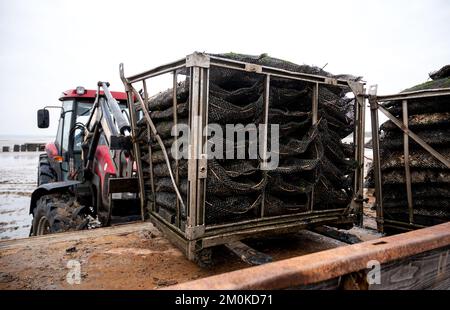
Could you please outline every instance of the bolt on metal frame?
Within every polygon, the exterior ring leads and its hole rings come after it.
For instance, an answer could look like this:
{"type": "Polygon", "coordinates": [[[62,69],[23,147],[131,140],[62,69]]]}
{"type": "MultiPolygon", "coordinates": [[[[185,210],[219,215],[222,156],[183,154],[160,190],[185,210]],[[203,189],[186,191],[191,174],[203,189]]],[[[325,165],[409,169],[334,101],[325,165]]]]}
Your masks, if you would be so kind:
{"type": "MultiPolygon", "coordinates": [[[[355,216],[362,218],[364,139],[364,114],[365,94],[364,83],[354,82],[322,76],[301,73],[222,58],[201,53],[193,53],[185,58],[129,77],[124,77],[123,66],[120,67],[121,75],[128,97],[134,137],[137,133],[137,113],[140,108],[151,129],[164,152],[165,148],[150,118],[147,104],[149,100],[146,81],[154,77],[169,73],[173,75],[173,115],[174,126],[178,125],[177,112],[177,74],[186,74],[190,75],[189,92],[189,125],[190,131],[189,144],[190,156],[188,160],[188,188],[186,212],[186,221],[184,228],[180,218],[183,201],[178,189],[179,184],[178,161],[172,174],[166,153],[166,160],[177,195],[175,225],[167,221],[156,212],[156,203],[152,204],[150,210],[150,218],[155,225],[163,231],[168,238],[185,252],[190,260],[194,260],[197,252],[201,249],[241,239],[245,237],[277,232],[286,232],[303,228],[316,224],[353,222],[355,216]],[[204,129],[208,124],[209,73],[211,67],[216,67],[256,73],[265,77],[264,90],[264,121],[268,125],[269,95],[271,77],[304,81],[312,86],[313,93],[311,107],[313,125],[318,122],[319,98],[320,86],[331,85],[351,89],[355,96],[354,158],[358,164],[354,177],[354,196],[350,205],[344,209],[313,210],[314,203],[311,195],[309,211],[293,214],[266,217],[264,211],[264,203],[261,203],[261,210],[259,218],[230,223],[213,225],[205,225],[205,210],[207,163],[206,137],[203,135],[204,129]],[[142,83],[143,95],[135,89],[137,83],[142,83]],[[135,98],[139,102],[137,107],[134,102],[135,98]]],[[[145,204],[145,191],[141,167],[139,167],[140,186],[141,202],[145,204]]],[[[138,141],[134,140],[137,161],[140,161],[138,141]]],[[[265,152],[267,152],[267,126],[265,126],[264,138],[265,152]]],[[[151,187],[154,196],[153,176],[151,172],[151,187]]],[[[148,149],[151,153],[150,141],[148,149]]]]}
{"type": "Polygon", "coordinates": [[[434,157],[450,169],[450,160],[438,152],[416,134],[409,129],[408,110],[408,101],[412,99],[432,98],[450,95],[450,88],[422,90],[383,96],[377,96],[377,86],[371,86],[368,96],[371,110],[372,133],[373,153],[373,160],[375,180],[376,208],[377,224],[379,232],[384,232],[384,227],[389,226],[398,228],[409,229],[423,228],[425,226],[414,223],[414,217],[413,213],[414,207],[414,203],[412,195],[412,183],[409,159],[409,140],[411,139],[427,151],[434,157]],[[380,158],[380,147],[379,143],[380,139],[378,111],[381,112],[399,128],[403,131],[404,146],[403,151],[405,162],[405,173],[407,200],[409,219],[409,223],[387,219],[384,216],[382,185],[382,176],[380,158]],[[380,103],[389,101],[402,101],[402,120],[400,120],[383,107],[380,103]]]}

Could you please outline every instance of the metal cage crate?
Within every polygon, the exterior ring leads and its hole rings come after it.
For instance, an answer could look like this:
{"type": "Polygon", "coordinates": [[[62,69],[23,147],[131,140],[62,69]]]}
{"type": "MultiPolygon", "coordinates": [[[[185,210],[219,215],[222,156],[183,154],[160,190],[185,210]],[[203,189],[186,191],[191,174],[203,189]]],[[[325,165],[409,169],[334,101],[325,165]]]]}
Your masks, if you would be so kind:
{"type": "MultiPolygon", "coordinates": [[[[392,231],[411,230],[445,222],[449,219],[448,208],[433,200],[433,193],[440,195],[443,200],[448,202],[449,183],[445,181],[445,177],[449,175],[450,161],[436,146],[448,145],[448,141],[444,141],[445,133],[448,127],[448,105],[450,98],[450,88],[416,90],[387,96],[377,96],[377,86],[371,86],[368,96],[371,110],[373,157],[373,162],[375,186],[377,224],[379,232],[392,231]],[[395,130],[398,134],[398,148],[395,158],[396,168],[391,160],[388,165],[383,166],[383,148],[380,144],[380,140],[379,112],[386,116],[390,122],[391,131],[395,130]],[[437,125],[442,135],[437,135],[428,127],[437,125]],[[395,193],[394,197],[386,196],[390,186],[397,186],[390,191],[395,193]],[[393,198],[402,200],[401,205],[395,204],[393,198]],[[438,108],[441,113],[431,113],[434,108],[438,108]],[[395,184],[391,179],[395,177],[395,184]],[[419,201],[425,205],[420,206],[419,201]]],[[[383,139],[392,144],[393,140],[383,139]]],[[[390,150],[385,146],[385,152],[390,150]]]]}
{"type": "MultiPolygon", "coordinates": [[[[178,61],[152,69],[136,75],[125,77],[122,64],[120,69],[121,77],[128,95],[136,156],[139,174],[141,202],[144,208],[148,210],[151,221],[192,260],[195,260],[212,247],[251,237],[270,234],[290,232],[318,225],[347,225],[362,221],[363,185],[364,117],[365,90],[364,83],[330,77],[302,73],[224,58],[202,53],[194,53],[178,61]],[[353,137],[352,158],[357,164],[351,175],[351,199],[347,205],[338,207],[328,206],[317,208],[312,191],[307,200],[307,209],[286,214],[268,215],[264,201],[265,189],[261,190],[262,199],[256,203],[252,216],[221,222],[208,222],[206,217],[210,207],[204,202],[208,199],[207,181],[211,174],[208,170],[207,139],[202,133],[208,125],[210,96],[210,73],[214,69],[235,71],[257,76],[262,82],[262,123],[268,125],[268,111],[271,109],[270,92],[272,82],[277,79],[303,83],[308,86],[310,102],[311,126],[318,124],[319,95],[323,87],[341,88],[354,93],[353,108],[353,137]],[[173,114],[170,120],[176,127],[181,122],[178,113],[180,87],[188,88],[188,118],[187,123],[190,130],[189,141],[190,157],[184,161],[171,159],[159,134],[152,116],[153,111],[148,108],[149,100],[148,86],[152,79],[165,74],[172,74],[172,85],[171,96],[165,98],[166,104],[170,101],[173,114]],[[153,159],[157,151],[164,155],[164,163],[169,173],[174,189],[173,214],[168,214],[158,206],[155,185],[155,163],[153,159]],[[145,148],[139,142],[139,125],[145,123],[146,128],[145,148]],[[142,167],[147,165],[142,157],[149,158],[149,173],[143,173],[142,167]],[[186,77],[186,84],[181,87],[177,79],[180,75],[186,77]],[[185,180],[187,184],[183,191],[180,184],[185,180]],[[186,174],[181,175],[182,165],[186,174]]],[[[268,139],[268,126],[264,132],[263,151],[267,151],[268,139]]],[[[267,178],[268,173],[262,172],[263,178],[267,178]]],[[[264,164],[264,160],[258,157],[259,162],[264,164]]]]}

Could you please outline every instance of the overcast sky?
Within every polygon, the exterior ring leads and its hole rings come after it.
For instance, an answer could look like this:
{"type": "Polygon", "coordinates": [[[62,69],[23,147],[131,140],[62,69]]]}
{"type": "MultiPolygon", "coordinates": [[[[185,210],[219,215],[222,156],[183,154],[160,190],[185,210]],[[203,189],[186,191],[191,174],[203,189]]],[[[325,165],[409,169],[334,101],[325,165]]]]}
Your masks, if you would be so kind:
{"type": "Polygon", "coordinates": [[[112,90],[124,90],[118,74],[118,64],[124,61],[126,74],[130,75],[183,57],[195,51],[259,54],[264,53],[294,62],[323,66],[328,63],[325,69],[335,74],[346,73],[363,76],[369,85],[379,84],[379,93],[392,93],[427,80],[428,73],[450,63],[450,0],[365,1],[261,1],[168,1],[127,1],[0,0],[0,135],[19,134],[33,134],[54,135],[58,115],[52,114],[52,126],[44,131],[36,128],[36,110],[46,105],[59,105],[58,97],[62,91],[81,85],[94,89],[98,80],[110,81],[112,90]]]}

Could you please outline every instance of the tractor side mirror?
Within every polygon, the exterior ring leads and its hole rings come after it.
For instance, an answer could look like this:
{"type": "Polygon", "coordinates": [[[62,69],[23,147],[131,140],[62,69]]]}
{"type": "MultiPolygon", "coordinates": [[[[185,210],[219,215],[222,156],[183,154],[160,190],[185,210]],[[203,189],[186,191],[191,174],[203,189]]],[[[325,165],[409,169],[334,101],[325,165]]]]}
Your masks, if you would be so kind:
{"type": "Polygon", "coordinates": [[[49,111],[46,109],[39,109],[37,112],[37,116],[38,128],[48,128],[49,126],[50,119],[49,115],[49,111]]]}

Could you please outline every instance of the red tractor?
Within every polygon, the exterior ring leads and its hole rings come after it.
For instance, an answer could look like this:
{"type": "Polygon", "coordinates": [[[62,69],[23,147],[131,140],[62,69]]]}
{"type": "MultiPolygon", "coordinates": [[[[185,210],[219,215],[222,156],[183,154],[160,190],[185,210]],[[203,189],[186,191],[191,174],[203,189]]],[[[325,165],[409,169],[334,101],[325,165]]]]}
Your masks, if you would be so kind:
{"type": "Polygon", "coordinates": [[[40,235],[71,230],[86,229],[92,222],[106,226],[113,222],[128,221],[142,217],[138,191],[139,185],[137,181],[130,130],[126,92],[109,92],[109,83],[99,82],[97,90],[87,90],[81,87],[64,92],[60,98],[61,106],[50,106],[38,111],[38,128],[49,128],[49,108],[60,108],[61,112],[55,141],[46,145],[45,152],[39,156],[37,188],[32,194],[30,208],[33,219],[30,235],[40,235]]]}

